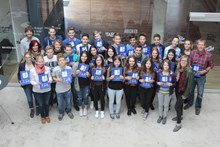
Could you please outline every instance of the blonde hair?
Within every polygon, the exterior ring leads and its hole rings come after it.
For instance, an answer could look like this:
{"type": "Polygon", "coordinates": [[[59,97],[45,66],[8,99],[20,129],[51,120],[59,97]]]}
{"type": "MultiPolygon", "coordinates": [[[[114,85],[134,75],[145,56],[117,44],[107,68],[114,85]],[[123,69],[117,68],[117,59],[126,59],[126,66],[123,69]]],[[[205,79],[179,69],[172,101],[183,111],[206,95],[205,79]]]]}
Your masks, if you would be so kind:
{"type": "Polygon", "coordinates": [[[36,61],[39,61],[40,59],[44,60],[43,55],[39,54],[41,55],[37,55],[36,57],[36,61]]]}

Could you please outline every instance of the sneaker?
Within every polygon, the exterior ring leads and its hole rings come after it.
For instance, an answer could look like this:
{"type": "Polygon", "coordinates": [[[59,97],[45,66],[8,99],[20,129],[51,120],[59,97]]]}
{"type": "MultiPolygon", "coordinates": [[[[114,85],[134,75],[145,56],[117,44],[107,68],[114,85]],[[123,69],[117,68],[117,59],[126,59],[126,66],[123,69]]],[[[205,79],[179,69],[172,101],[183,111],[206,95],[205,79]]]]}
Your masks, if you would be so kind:
{"type": "Polygon", "coordinates": [[[36,107],[36,115],[37,117],[40,113],[40,108],[38,107],[36,107]]]}
{"type": "Polygon", "coordinates": [[[79,112],[80,117],[84,116],[83,115],[83,110],[81,106],[79,112]]]}
{"type": "MultiPolygon", "coordinates": [[[[177,117],[173,117],[175,118],[172,118],[172,121],[177,121],[177,117]]],[[[181,120],[183,120],[183,117],[181,115],[181,120]]]]}
{"type": "Polygon", "coordinates": [[[104,118],[104,111],[101,111],[100,117],[103,118],[104,118]]]}
{"type": "Polygon", "coordinates": [[[134,109],[136,108],[132,109],[131,111],[133,114],[137,114],[136,110],[134,109]]]}
{"type": "Polygon", "coordinates": [[[78,111],[79,111],[79,107],[76,105],[74,105],[75,110],[78,111]]]}
{"type": "Polygon", "coordinates": [[[200,109],[198,107],[195,111],[195,114],[198,115],[200,114],[200,109]]]}
{"type": "Polygon", "coordinates": [[[178,126],[177,124],[173,130],[173,132],[176,132],[180,130],[181,129],[181,125],[178,126]]]}
{"type": "Polygon", "coordinates": [[[120,114],[118,112],[116,115],[117,120],[118,119],[120,119],[120,114]]]}
{"type": "Polygon", "coordinates": [[[164,124],[165,126],[167,118],[165,116],[162,120],[162,124],[164,124]]]}
{"type": "Polygon", "coordinates": [[[86,116],[87,114],[87,107],[84,107],[83,112],[83,116],[86,116]]]}
{"type": "Polygon", "coordinates": [[[70,112],[67,114],[70,119],[73,119],[74,118],[74,114],[73,116],[72,112],[70,112]]]}
{"type": "Polygon", "coordinates": [[[95,116],[95,118],[98,118],[99,116],[99,111],[96,111],[95,116]]]}
{"type": "Polygon", "coordinates": [[[129,109],[127,113],[128,116],[131,116],[131,110],[129,109]]]}
{"type": "Polygon", "coordinates": [[[45,118],[41,118],[41,123],[44,124],[46,123],[46,119],[45,118]]]}
{"type": "Polygon", "coordinates": [[[94,107],[94,101],[91,101],[90,104],[90,109],[93,109],[94,107]]]}
{"type": "Polygon", "coordinates": [[[155,107],[152,105],[150,106],[151,110],[155,110],[155,107]]]}
{"type": "Polygon", "coordinates": [[[161,122],[163,118],[160,116],[159,115],[159,119],[158,117],[157,123],[160,123],[161,122]]]}
{"type": "Polygon", "coordinates": [[[110,118],[113,119],[114,119],[114,114],[110,114],[110,118]]]}
{"type": "Polygon", "coordinates": [[[185,110],[189,109],[192,105],[187,104],[184,106],[184,110],[185,110]]]}
{"type": "Polygon", "coordinates": [[[63,114],[59,114],[58,116],[58,120],[61,121],[62,120],[64,115],[63,114]]]}
{"type": "Polygon", "coordinates": [[[49,116],[45,118],[47,123],[50,123],[51,121],[50,117],[49,116]]]}
{"type": "Polygon", "coordinates": [[[30,117],[33,118],[34,116],[34,109],[31,109],[30,112],[30,117]]]}
{"type": "Polygon", "coordinates": [[[146,120],[148,116],[148,113],[146,111],[143,116],[143,119],[146,120]]]}

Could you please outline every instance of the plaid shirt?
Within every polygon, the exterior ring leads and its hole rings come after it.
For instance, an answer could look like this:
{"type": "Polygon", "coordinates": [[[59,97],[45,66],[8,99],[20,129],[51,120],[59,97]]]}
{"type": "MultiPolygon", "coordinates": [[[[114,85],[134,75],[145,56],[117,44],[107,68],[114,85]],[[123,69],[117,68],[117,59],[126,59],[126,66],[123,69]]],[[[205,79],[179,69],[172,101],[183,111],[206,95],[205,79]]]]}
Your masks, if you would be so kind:
{"type": "Polygon", "coordinates": [[[201,66],[202,66],[202,70],[204,70],[208,67],[214,68],[212,67],[214,67],[212,54],[210,52],[206,51],[202,52],[202,54],[199,54],[199,53],[198,49],[191,51],[191,56],[190,54],[191,61],[191,65],[194,64],[201,66]]]}

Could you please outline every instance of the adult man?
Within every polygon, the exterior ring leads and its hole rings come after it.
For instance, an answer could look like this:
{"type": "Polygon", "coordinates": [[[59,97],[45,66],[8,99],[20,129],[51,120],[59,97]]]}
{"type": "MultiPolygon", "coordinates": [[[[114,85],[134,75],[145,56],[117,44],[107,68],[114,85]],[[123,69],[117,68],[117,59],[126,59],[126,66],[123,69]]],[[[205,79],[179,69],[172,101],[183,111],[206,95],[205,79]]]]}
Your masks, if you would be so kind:
{"type": "Polygon", "coordinates": [[[141,65],[143,61],[146,57],[144,53],[142,52],[142,48],[139,44],[138,46],[136,46],[134,51],[134,55],[136,58],[138,66],[141,67],[141,65]]]}
{"type": "Polygon", "coordinates": [[[191,57],[190,55],[191,61],[191,65],[193,69],[194,73],[194,78],[193,87],[188,99],[188,104],[183,108],[186,109],[187,109],[193,105],[194,99],[194,94],[195,88],[197,85],[197,97],[195,107],[195,114],[198,115],[200,114],[200,110],[201,108],[203,95],[205,82],[206,82],[206,74],[214,67],[212,55],[211,53],[205,50],[206,42],[206,40],[199,39],[197,44],[197,48],[198,49],[191,51],[191,57]]]}

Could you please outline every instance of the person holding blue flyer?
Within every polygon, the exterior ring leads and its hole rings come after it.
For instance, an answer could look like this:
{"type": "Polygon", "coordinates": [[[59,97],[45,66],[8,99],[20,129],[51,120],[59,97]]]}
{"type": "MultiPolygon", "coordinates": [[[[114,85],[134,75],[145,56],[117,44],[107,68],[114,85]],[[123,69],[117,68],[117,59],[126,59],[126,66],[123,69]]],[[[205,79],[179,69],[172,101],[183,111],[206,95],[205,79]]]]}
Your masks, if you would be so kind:
{"type": "Polygon", "coordinates": [[[80,109],[79,112],[80,117],[85,116],[87,115],[87,111],[89,102],[89,98],[88,98],[90,91],[90,76],[89,69],[90,71],[89,63],[88,52],[84,51],[83,51],[80,56],[80,61],[73,66],[73,71],[75,78],[75,80],[74,85],[77,93],[78,99],[77,97],[78,102],[77,103],[80,109]]]}
{"type": "Polygon", "coordinates": [[[155,77],[155,71],[153,66],[153,62],[149,57],[147,60],[146,58],[143,62],[140,74],[140,78],[139,80],[140,84],[139,88],[140,92],[141,103],[144,110],[143,117],[144,120],[146,120],[148,116],[149,112],[149,109],[151,105],[152,101],[152,97],[154,88],[155,77]]]}
{"type": "Polygon", "coordinates": [[[107,68],[108,68],[112,66],[114,57],[117,55],[115,48],[112,46],[110,46],[107,50],[106,58],[105,63],[107,68]]]}
{"type": "Polygon", "coordinates": [[[147,37],[146,33],[141,33],[139,36],[139,45],[140,45],[142,49],[142,53],[148,58],[149,58],[151,50],[151,47],[147,45],[147,37]]]}
{"type": "Polygon", "coordinates": [[[197,87],[197,95],[195,107],[195,114],[198,115],[200,114],[200,110],[202,106],[202,103],[204,88],[206,80],[206,76],[210,70],[214,67],[212,54],[209,52],[205,50],[206,42],[206,40],[200,39],[197,42],[197,49],[192,51],[190,56],[192,69],[194,73],[194,78],[193,87],[191,92],[188,98],[188,104],[183,108],[186,109],[187,109],[193,105],[194,101],[194,95],[196,85],[197,87]]]}
{"type": "Polygon", "coordinates": [[[24,91],[27,98],[28,103],[30,111],[30,117],[33,118],[34,116],[35,111],[34,102],[33,102],[34,100],[35,99],[36,111],[36,115],[39,115],[39,105],[36,99],[36,98],[33,98],[33,93],[32,89],[33,87],[30,82],[30,70],[35,67],[35,62],[32,61],[32,57],[30,52],[26,52],[24,55],[24,62],[22,62],[19,66],[17,75],[18,79],[19,82],[24,91]]]}
{"type": "Polygon", "coordinates": [[[153,44],[151,44],[151,50],[154,46],[155,47],[158,49],[159,57],[162,61],[163,59],[164,51],[165,49],[164,44],[163,46],[160,42],[161,40],[161,36],[160,35],[156,33],[155,35],[154,33],[153,40],[153,44]]]}
{"type": "Polygon", "coordinates": [[[136,58],[132,55],[131,57],[130,55],[126,61],[124,69],[125,84],[124,88],[126,101],[127,107],[128,108],[127,115],[130,116],[131,116],[131,111],[133,114],[137,114],[135,107],[136,99],[138,91],[138,86],[137,86],[139,78],[139,67],[138,67],[136,58]]]}
{"type": "Polygon", "coordinates": [[[126,52],[127,56],[133,55],[134,54],[134,50],[137,45],[137,36],[136,36],[133,34],[132,33],[129,37],[129,44],[126,45],[126,52]]]}
{"type": "Polygon", "coordinates": [[[36,58],[36,62],[35,67],[30,70],[30,82],[33,86],[33,90],[34,96],[37,100],[38,101],[41,114],[41,123],[44,124],[47,122],[48,123],[50,123],[49,110],[49,103],[51,88],[52,79],[51,74],[50,68],[44,65],[44,59],[42,55],[38,55],[36,58]]]}
{"type": "Polygon", "coordinates": [[[92,75],[91,78],[91,86],[92,94],[94,99],[94,103],[95,109],[96,111],[95,116],[97,119],[100,115],[101,118],[104,118],[105,98],[104,100],[105,86],[105,76],[106,70],[104,64],[104,59],[102,55],[97,55],[95,59],[94,67],[91,70],[92,75]],[[98,100],[100,100],[101,104],[101,112],[99,112],[98,105],[98,100]]]}
{"type": "Polygon", "coordinates": [[[165,59],[162,64],[162,71],[160,71],[157,73],[157,77],[158,93],[157,91],[158,97],[159,117],[157,121],[157,123],[160,123],[162,120],[162,124],[166,124],[168,112],[170,99],[171,98],[170,95],[172,95],[174,91],[174,89],[176,82],[176,74],[170,70],[170,61],[166,59],[165,59]]]}
{"type": "Polygon", "coordinates": [[[66,57],[61,53],[57,55],[58,64],[59,65],[55,67],[52,72],[52,76],[54,80],[55,82],[56,80],[56,90],[58,105],[59,114],[58,116],[58,120],[62,120],[64,116],[64,115],[65,110],[70,119],[74,119],[72,118],[74,117],[71,111],[72,110],[71,105],[71,95],[72,97],[71,91],[72,73],[73,73],[72,68],[66,65],[66,57]],[[66,106],[66,108],[63,107],[66,106]]]}
{"type": "Polygon", "coordinates": [[[121,56],[115,56],[113,60],[113,66],[108,68],[107,73],[107,78],[106,78],[108,82],[108,90],[109,104],[110,118],[113,119],[116,117],[118,120],[120,117],[121,99],[123,95],[123,84],[124,78],[123,74],[122,61],[120,57],[121,56]],[[114,111],[114,101],[116,97],[116,106],[114,111]]]}
{"type": "Polygon", "coordinates": [[[80,53],[84,51],[88,52],[91,45],[90,43],[89,45],[89,34],[86,33],[82,34],[81,41],[81,42],[83,42],[77,45],[76,46],[76,51],[78,52],[75,52],[79,55],[82,54],[80,53]]]}

